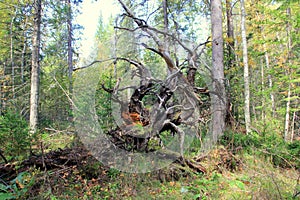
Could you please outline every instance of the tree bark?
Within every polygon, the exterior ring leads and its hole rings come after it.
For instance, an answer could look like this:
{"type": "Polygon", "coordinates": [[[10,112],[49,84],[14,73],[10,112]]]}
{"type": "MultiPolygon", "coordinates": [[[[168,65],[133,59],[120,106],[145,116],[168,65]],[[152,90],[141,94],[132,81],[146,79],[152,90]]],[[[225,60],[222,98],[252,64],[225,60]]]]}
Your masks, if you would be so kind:
{"type": "MultiPolygon", "coordinates": [[[[265,75],[264,64],[262,60],[261,61],[261,90],[262,94],[265,92],[265,83],[264,78],[265,80],[265,75]]],[[[265,119],[266,120],[265,104],[266,102],[264,95],[262,95],[261,99],[261,107],[262,105],[261,114],[261,119],[263,122],[264,125],[266,123],[265,119]]],[[[258,121],[256,120],[255,120],[256,122],[258,121]]]]}
{"type": "Polygon", "coordinates": [[[32,44],[32,60],[31,79],[31,83],[30,104],[30,131],[32,134],[36,133],[37,129],[38,121],[38,113],[39,97],[39,93],[40,71],[40,64],[39,59],[40,51],[41,21],[41,0],[35,0],[34,3],[34,12],[35,10],[33,35],[32,44]]]}
{"type": "MultiPolygon", "coordinates": [[[[226,0],[226,8],[227,28],[227,69],[230,69],[234,67],[234,62],[235,58],[234,51],[235,47],[234,36],[234,27],[232,15],[232,4],[231,0],[226,0]]],[[[232,99],[230,86],[232,79],[233,75],[231,73],[228,78],[229,84],[229,86],[227,96],[227,101],[226,116],[225,121],[230,127],[234,127],[234,119],[232,111],[233,111],[232,107],[234,106],[232,103],[232,99]]]]}
{"type": "Polygon", "coordinates": [[[246,31],[246,26],[245,17],[246,19],[245,5],[244,0],[240,0],[241,6],[241,28],[242,38],[243,54],[244,74],[244,104],[245,102],[244,109],[245,109],[244,113],[246,128],[246,132],[249,133],[250,133],[251,129],[250,128],[251,121],[250,114],[250,79],[249,75],[248,56],[247,46],[246,31]]]}
{"type": "Polygon", "coordinates": [[[11,61],[10,59],[11,65],[11,73],[12,89],[12,98],[15,99],[15,71],[14,54],[14,44],[13,37],[14,39],[13,32],[13,25],[15,17],[15,16],[16,15],[12,14],[13,15],[11,19],[10,26],[10,57],[11,61]]]}
{"type": "Polygon", "coordinates": [[[211,93],[212,117],[212,136],[213,142],[216,142],[219,136],[223,134],[225,127],[226,102],[226,95],[224,81],[224,68],[223,61],[224,57],[223,53],[222,20],[222,4],[221,0],[211,0],[211,12],[212,34],[212,79],[213,77],[212,83],[213,93],[211,93]]]}
{"type": "MultiPolygon", "coordinates": [[[[23,45],[24,45],[22,49],[21,64],[21,82],[23,85],[24,81],[25,83],[24,74],[26,63],[25,58],[27,47],[27,41],[25,40],[27,40],[26,36],[27,38],[26,33],[27,35],[26,29],[24,29],[23,34],[23,45]]],[[[25,14],[25,19],[24,26],[27,27],[28,19],[28,18],[25,14]]]]}
{"type": "MultiPolygon", "coordinates": [[[[168,2],[167,0],[163,0],[163,7],[164,23],[164,30],[166,34],[168,31],[169,24],[168,19],[168,2]]],[[[164,35],[165,39],[164,37],[165,46],[166,45],[165,47],[167,50],[168,46],[167,35],[164,35]]]]}
{"type": "MultiPolygon", "coordinates": [[[[291,107],[290,109],[291,99],[290,101],[291,95],[291,82],[290,84],[291,78],[291,73],[289,67],[286,71],[286,75],[289,77],[288,86],[287,98],[286,107],[285,122],[284,139],[286,141],[288,141],[290,136],[289,135],[290,117],[290,113],[291,107]]],[[[288,56],[287,61],[288,59],[288,64],[290,64],[290,59],[291,55],[290,54],[292,45],[291,34],[290,36],[291,29],[289,21],[287,24],[287,35],[288,41],[287,46],[288,52],[288,56]]],[[[291,14],[291,9],[289,8],[287,8],[286,13],[288,18],[290,18],[291,14]]]]}
{"type": "Polygon", "coordinates": [[[232,9],[231,0],[226,0],[226,6],[227,24],[227,35],[228,41],[227,43],[228,59],[227,67],[230,68],[232,68],[234,64],[234,29],[233,21],[232,16],[232,9]]]}
{"type": "Polygon", "coordinates": [[[68,36],[68,70],[69,86],[69,90],[70,96],[72,93],[72,82],[73,64],[73,57],[72,40],[73,40],[72,35],[72,13],[71,2],[70,0],[66,0],[67,10],[67,18],[68,36]]]}

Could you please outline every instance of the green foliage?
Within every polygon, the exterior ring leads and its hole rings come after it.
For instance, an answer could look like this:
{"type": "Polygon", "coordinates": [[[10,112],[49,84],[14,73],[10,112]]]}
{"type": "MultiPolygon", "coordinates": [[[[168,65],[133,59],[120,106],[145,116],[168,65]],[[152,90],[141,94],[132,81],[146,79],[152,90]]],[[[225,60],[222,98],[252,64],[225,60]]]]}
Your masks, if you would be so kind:
{"type": "Polygon", "coordinates": [[[108,67],[101,75],[101,82],[98,87],[96,91],[96,110],[100,125],[104,132],[105,132],[112,129],[115,125],[114,123],[114,119],[112,115],[112,101],[111,94],[106,91],[102,89],[102,83],[104,84],[106,88],[113,88],[113,87],[116,82],[112,77],[112,69],[108,67]]]}
{"type": "Polygon", "coordinates": [[[263,155],[267,158],[272,162],[274,166],[277,166],[285,168],[294,167],[299,168],[300,164],[300,158],[299,160],[300,150],[300,142],[296,141],[288,143],[283,140],[282,137],[275,134],[268,134],[260,135],[256,133],[248,134],[248,135],[231,132],[226,132],[220,141],[222,145],[230,146],[233,150],[241,148],[248,152],[252,154],[259,154],[263,155]]]}
{"type": "Polygon", "coordinates": [[[108,177],[112,178],[110,179],[115,179],[119,176],[121,172],[118,170],[114,168],[110,168],[107,173],[108,177]]]}
{"type": "Polygon", "coordinates": [[[4,184],[0,183],[0,198],[1,200],[16,199],[25,198],[25,196],[29,189],[33,186],[34,182],[34,180],[32,176],[27,172],[22,172],[18,174],[18,175],[15,179],[11,181],[9,185],[4,184]]]}
{"type": "Polygon", "coordinates": [[[8,155],[12,157],[13,158],[17,156],[25,156],[26,152],[27,154],[29,149],[31,142],[32,136],[30,135],[27,121],[19,115],[19,114],[12,111],[7,111],[4,115],[0,116],[0,146],[5,149],[2,149],[4,155],[8,155]]]}
{"type": "Polygon", "coordinates": [[[232,149],[237,149],[235,148],[241,147],[245,150],[248,151],[254,148],[255,146],[256,148],[260,147],[261,143],[260,143],[261,138],[256,134],[255,133],[250,135],[243,134],[239,134],[234,132],[226,132],[222,137],[220,141],[221,144],[225,146],[229,145],[232,149]]]}

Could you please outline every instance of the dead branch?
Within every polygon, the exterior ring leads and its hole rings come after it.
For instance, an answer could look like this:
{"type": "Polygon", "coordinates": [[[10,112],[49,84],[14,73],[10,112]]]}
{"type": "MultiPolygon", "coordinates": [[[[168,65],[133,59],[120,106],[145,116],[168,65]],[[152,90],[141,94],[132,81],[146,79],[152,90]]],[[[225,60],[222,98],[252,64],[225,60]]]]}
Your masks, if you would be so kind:
{"type": "Polygon", "coordinates": [[[96,60],[89,64],[81,67],[75,68],[72,70],[75,71],[87,68],[92,66],[97,63],[101,63],[113,60],[115,60],[115,58],[107,58],[109,59],[101,60],[96,60]]]}
{"type": "Polygon", "coordinates": [[[134,32],[142,28],[146,28],[144,27],[137,27],[133,29],[123,27],[115,26],[114,27],[115,29],[124,30],[131,32],[134,32]]]}
{"type": "Polygon", "coordinates": [[[164,59],[170,71],[173,71],[173,69],[176,69],[176,66],[167,50],[167,49],[164,48],[164,43],[160,40],[158,36],[151,31],[151,27],[148,25],[146,21],[138,18],[134,15],[128,7],[124,4],[122,0],[118,0],[119,2],[122,6],[126,13],[128,17],[132,18],[137,25],[145,32],[151,37],[158,46],[158,52],[160,52],[164,59]]]}
{"type": "Polygon", "coordinates": [[[44,130],[54,132],[58,134],[60,133],[71,134],[75,134],[73,132],[66,130],[59,130],[52,128],[44,128],[44,130]]]}
{"type": "Polygon", "coordinates": [[[58,81],[54,75],[53,78],[53,79],[56,83],[66,96],[73,107],[74,109],[78,110],[78,109],[74,102],[68,93],[62,86],[58,81]]]}
{"type": "Polygon", "coordinates": [[[111,94],[115,91],[114,90],[106,87],[104,83],[102,83],[101,86],[103,90],[111,94]]]}
{"type": "Polygon", "coordinates": [[[162,58],[164,55],[162,53],[155,49],[150,47],[146,44],[145,43],[141,43],[141,45],[145,47],[147,49],[161,56],[162,58]]]}

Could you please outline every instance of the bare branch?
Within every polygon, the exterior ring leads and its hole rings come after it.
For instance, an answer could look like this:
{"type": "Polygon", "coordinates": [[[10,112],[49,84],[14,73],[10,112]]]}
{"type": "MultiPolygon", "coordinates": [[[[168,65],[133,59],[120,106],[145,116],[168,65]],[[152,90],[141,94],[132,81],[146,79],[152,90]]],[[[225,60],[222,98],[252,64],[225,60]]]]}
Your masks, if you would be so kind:
{"type": "Polygon", "coordinates": [[[162,54],[165,61],[167,65],[170,70],[176,69],[176,66],[171,57],[167,51],[164,47],[164,43],[160,40],[158,36],[151,31],[151,29],[155,30],[154,28],[149,26],[145,20],[140,19],[136,17],[135,16],[128,7],[124,4],[122,0],[118,0],[127,14],[128,17],[132,18],[139,27],[151,37],[158,46],[158,52],[160,52],[162,54]]]}
{"type": "Polygon", "coordinates": [[[107,58],[109,59],[101,60],[96,60],[89,64],[81,67],[75,68],[72,70],[75,71],[87,68],[92,66],[97,63],[101,63],[113,60],[115,60],[115,58],[107,58]]]}
{"type": "Polygon", "coordinates": [[[58,81],[54,75],[53,78],[55,82],[56,82],[59,87],[64,93],[68,99],[69,101],[76,110],[79,110],[68,93],[62,86],[58,81]]]}
{"type": "Polygon", "coordinates": [[[114,90],[106,87],[103,82],[101,85],[103,90],[111,94],[115,91],[114,90]]]}
{"type": "Polygon", "coordinates": [[[143,28],[141,27],[137,27],[133,29],[123,27],[115,26],[114,27],[115,29],[124,30],[131,32],[135,32],[137,30],[143,28]]]}
{"type": "Polygon", "coordinates": [[[154,52],[155,53],[161,56],[162,58],[163,56],[163,54],[155,49],[150,47],[146,44],[145,43],[141,43],[141,45],[145,47],[147,49],[154,52]]]}

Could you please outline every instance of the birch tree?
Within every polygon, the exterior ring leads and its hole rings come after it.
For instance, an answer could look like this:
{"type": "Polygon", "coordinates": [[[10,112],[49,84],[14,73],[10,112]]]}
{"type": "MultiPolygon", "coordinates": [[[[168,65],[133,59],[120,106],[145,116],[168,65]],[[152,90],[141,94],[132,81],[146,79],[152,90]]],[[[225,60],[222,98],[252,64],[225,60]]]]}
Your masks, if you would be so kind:
{"type": "MultiPolygon", "coordinates": [[[[286,76],[288,76],[288,85],[287,98],[286,107],[284,133],[284,140],[287,141],[289,140],[289,134],[290,118],[290,114],[291,106],[290,108],[291,100],[291,77],[290,72],[291,74],[289,67],[287,67],[286,72],[286,76]]],[[[291,38],[291,29],[289,21],[287,24],[287,37],[288,39],[287,44],[288,56],[287,60],[288,64],[290,64],[291,52],[292,41],[291,38]]],[[[289,8],[286,9],[287,17],[290,18],[291,13],[291,9],[289,8]]]]}
{"type": "Polygon", "coordinates": [[[248,134],[251,130],[250,129],[251,118],[250,120],[250,80],[249,75],[248,56],[247,48],[246,29],[246,24],[245,20],[246,18],[245,5],[244,0],[242,0],[240,1],[241,7],[241,31],[242,37],[243,55],[244,75],[244,104],[245,102],[244,109],[244,114],[246,127],[246,131],[248,134]]]}

